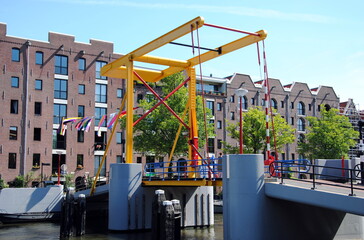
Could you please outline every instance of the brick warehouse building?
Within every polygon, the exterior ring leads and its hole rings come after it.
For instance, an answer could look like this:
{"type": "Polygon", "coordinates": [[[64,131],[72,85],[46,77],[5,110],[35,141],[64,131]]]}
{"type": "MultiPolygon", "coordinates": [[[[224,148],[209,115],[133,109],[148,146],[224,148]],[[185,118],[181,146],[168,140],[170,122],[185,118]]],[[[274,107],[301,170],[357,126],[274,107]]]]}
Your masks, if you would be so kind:
{"type": "MultiPolygon", "coordinates": [[[[102,66],[122,56],[113,52],[113,43],[91,39],[89,44],[76,42],[74,36],[49,32],[48,42],[11,37],[6,35],[6,25],[0,23],[0,77],[1,101],[0,108],[2,115],[0,119],[0,175],[6,181],[11,181],[18,175],[24,175],[33,170],[35,176],[39,176],[43,169],[44,175],[49,176],[57,171],[58,163],[67,164],[67,172],[74,172],[75,176],[94,175],[103,155],[109,133],[104,122],[100,137],[97,133],[98,124],[102,115],[107,115],[117,111],[125,90],[125,80],[100,76],[100,70],[102,66]],[[94,117],[89,131],[77,131],[75,124],[68,124],[64,137],[57,132],[63,117],[88,117],[94,117]],[[50,164],[42,167],[42,163],[50,164]]],[[[237,144],[236,140],[231,140],[225,130],[227,124],[225,120],[233,122],[239,120],[238,98],[235,94],[235,88],[244,87],[249,91],[243,102],[243,111],[252,106],[261,106],[264,98],[264,91],[260,81],[254,83],[248,75],[235,74],[226,78],[204,77],[204,88],[207,107],[213,111],[216,136],[208,141],[210,155],[216,155],[222,151],[221,141],[227,141],[233,144],[237,144]]],[[[270,79],[272,102],[274,107],[296,129],[296,137],[305,132],[306,116],[316,116],[320,110],[318,105],[325,104],[335,108],[339,108],[339,100],[332,87],[309,88],[305,83],[295,83],[284,86],[276,79],[270,79]]],[[[106,162],[101,174],[107,175],[110,163],[122,162],[125,143],[122,130],[118,130],[110,146],[106,162]]],[[[287,145],[280,159],[297,159],[297,143],[287,145]]],[[[164,161],[146,153],[136,153],[134,161],[140,163],[164,161]]],[[[143,87],[136,84],[135,104],[149,92],[143,87]]],[[[135,114],[140,114],[142,110],[138,109],[135,114]]],[[[201,89],[198,83],[197,89],[201,89]]]]}

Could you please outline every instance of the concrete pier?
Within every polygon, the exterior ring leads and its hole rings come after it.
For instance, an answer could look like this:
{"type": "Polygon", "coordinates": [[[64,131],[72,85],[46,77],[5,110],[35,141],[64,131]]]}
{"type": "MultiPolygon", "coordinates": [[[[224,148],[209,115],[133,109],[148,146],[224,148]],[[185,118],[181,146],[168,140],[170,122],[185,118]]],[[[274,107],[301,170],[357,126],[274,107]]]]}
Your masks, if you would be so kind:
{"type": "Polygon", "coordinates": [[[263,232],[261,226],[263,226],[263,218],[264,214],[263,209],[265,197],[263,188],[264,184],[264,175],[263,156],[255,154],[247,154],[245,155],[226,155],[223,159],[223,189],[224,203],[223,207],[224,233],[224,239],[263,239],[263,232]]]}
{"type": "Polygon", "coordinates": [[[142,187],[142,164],[110,164],[109,209],[109,230],[116,230],[120,231],[137,230],[151,229],[152,211],[152,201],[156,190],[160,189],[164,190],[167,199],[179,199],[181,206],[181,227],[188,227],[209,226],[214,224],[213,203],[213,186],[195,187],[142,187]]]}

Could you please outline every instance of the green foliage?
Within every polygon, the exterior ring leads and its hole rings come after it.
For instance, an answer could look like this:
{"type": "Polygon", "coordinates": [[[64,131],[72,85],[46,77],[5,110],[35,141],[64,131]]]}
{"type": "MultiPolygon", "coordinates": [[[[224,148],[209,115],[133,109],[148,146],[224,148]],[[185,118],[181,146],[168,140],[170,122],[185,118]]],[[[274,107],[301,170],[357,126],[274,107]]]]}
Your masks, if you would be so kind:
{"type": "Polygon", "coordinates": [[[339,114],[339,110],[331,108],[331,109],[327,111],[323,105],[321,107],[320,117],[306,117],[309,122],[308,132],[305,136],[305,139],[299,143],[299,153],[302,154],[311,159],[339,159],[343,156],[347,157],[349,149],[357,143],[354,139],[358,138],[359,133],[353,129],[348,117],[339,114]]]}
{"type": "MultiPolygon", "coordinates": [[[[165,156],[169,154],[172,148],[180,122],[169,111],[163,104],[162,104],[134,127],[134,149],[139,152],[152,153],[158,156],[165,156]]],[[[182,87],[170,97],[166,102],[181,118],[185,109],[188,99],[188,90],[186,87],[182,87]]],[[[161,97],[163,98],[184,81],[184,75],[181,73],[177,73],[161,80],[162,92],[161,97]]],[[[198,124],[199,138],[199,143],[200,147],[204,145],[205,141],[204,117],[202,100],[201,96],[197,96],[197,108],[196,112],[198,124]]],[[[183,127],[174,153],[175,155],[186,154],[188,148],[187,137],[183,133],[188,131],[183,127]]],[[[140,101],[139,106],[146,111],[153,107],[158,101],[153,95],[146,95],[145,99],[140,101]]],[[[214,136],[213,131],[213,125],[207,122],[208,134],[209,137],[214,136]]],[[[210,110],[206,108],[207,120],[212,117],[210,110]]],[[[124,118],[121,124],[122,128],[125,128],[125,120],[124,118]]],[[[184,121],[184,122],[188,123],[188,111],[184,121]]],[[[138,118],[135,115],[135,120],[138,118]]]]}
{"type": "Polygon", "coordinates": [[[25,180],[24,176],[20,175],[16,177],[13,182],[13,187],[18,188],[22,188],[26,186],[25,181],[25,180]]]}
{"type": "Polygon", "coordinates": [[[71,187],[75,187],[75,183],[73,179],[74,179],[74,175],[72,174],[67,174],[63,177],[65,178],[64,187],[66,188],[71,187]]]}
{"type": "Polygon", "coordinates": [[[0,179],[0,189],[7,188],[9,187],[9,185],[5,183],[3,179],[0,179]]]}
{"type": "MultiPolygon", "coordinates": [[[[243,133],[244,149],[244,153],[258,153],[266,149],[266,135],[265,112],[259,107],[255,108],[250,108],[247,112],[243,113],[243,133]]],[[[274,116],[274,130],[276,138],[276,143],[277,151],[281,151],[284,145],[294,142],[294,129],[282,118],[280,114],[276,113],[274,116]]],[[[235,123],[228,123],[227,130],[230,136],[238,141],[239,141],[239,122],[235,123]]],[[[224,143],[224,153],[238,153],[239,148],[234,146],[224,143]]],[[[273,130],[271,121],[269,125],[270,127],[271,142],[273,146],[274,141],[273,134],[273,130]]]]}
{"type": "Polygon", "coordinates": [[[24,176],[20,175],[16,177],[12,183],[12,186],[16,188],[21,188],[29,186],[30,185],[28,184],[37,179],[34,175],[34,173],[33,172],[29,172],[24,176]]]}

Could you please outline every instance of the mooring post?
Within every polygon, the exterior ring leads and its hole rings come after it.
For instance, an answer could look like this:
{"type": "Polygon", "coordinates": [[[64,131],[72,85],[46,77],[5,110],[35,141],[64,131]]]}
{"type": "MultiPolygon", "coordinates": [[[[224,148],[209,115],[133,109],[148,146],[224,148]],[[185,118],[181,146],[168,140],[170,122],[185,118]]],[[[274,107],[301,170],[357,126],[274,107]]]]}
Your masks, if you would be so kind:
{"type": "Polygon", "coordinates": [[[76,202],[75,209],[75,215],[74,213],[75,221],[75,232],[76,236],[81,236],[85,234],[86,218],[86,198],[84,194],[80,194],[76,202]]]}
{"type": "Polygon", "coordinates": [[[162,208],[162,204],[166,199],[164,190],[156,190],[152,204],[152,233],[153,239],[157,240],[160,239],[160,225],[162,208]]]}
{"type": "Polygon", "coordinates": [[[73,191],[67,190],[66,196],[65,199],[62,204],[61,217],[60,236],[62,238],[72,236],[73,232],[73,222],[74,202],[74,195],[73,191]]]}
{"type": "Polygon", "coordinates": [[[181,238],[181,217],[182,211],[180,203],[180,201],[176,199],[172,199],[174,200],[171,200],[174,210],[174,239],[176,240],[180,240],[181,238]]]}
{"type": "Polygon", "coordinates": [[[163,240],[174,240],[175,232],[175,222],[174,209],[171,201],[163,201],[162,213],[161,214],[160,235],[160,239],[163,240]]]}

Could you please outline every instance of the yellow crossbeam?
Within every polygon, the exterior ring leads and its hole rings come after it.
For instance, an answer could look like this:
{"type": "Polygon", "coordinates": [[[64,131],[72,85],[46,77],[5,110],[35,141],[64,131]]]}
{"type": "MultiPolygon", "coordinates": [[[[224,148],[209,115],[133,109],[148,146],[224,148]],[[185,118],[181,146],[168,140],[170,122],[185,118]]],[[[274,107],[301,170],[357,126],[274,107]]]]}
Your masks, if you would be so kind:
{"type": "MultiPolygon", "coordinates": [[[[261,30],[257,32],[260,36],[250,35],[249,35],[226,44],[220,47],[221,49],[221,54],[215,51],[209,51],[204,53],[199,56],[194,57],[188,60],[187,61],[191,63],[191,67],[195,66],[199,64],[221,56],[239,49],[250,45],[258,42],[265,39],[267,35],[266,31],[262,30],[261,30]]],[[[161,77],[151,80],[154,82],[158,81],[165,77],[181,71],[185,69],[184,68],[172,66],[162,71],[161,77]]],[[[220,48],[215,48],[218,49],[220,48]]]]}
{"type": "Polygon", "coordinates": [[[202,17],[198,17],[194,19],[167,33],[144,45],[124,56],[104,66],[101,70],[101,75],[111,77],[112,72],[117,71],[121,66],[125,66],[129,60],[134,60],[134,59],[145,55],[156,49],[173,41],[191,32],[191,25],[194,29],[202,27],[204,23],[204,19],[202,17]]]}

